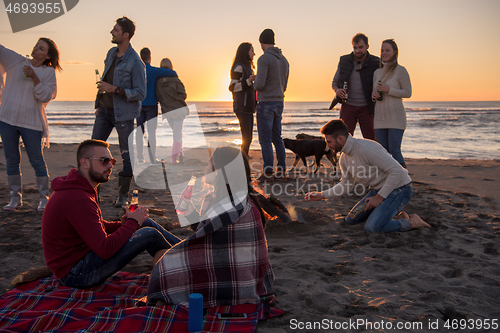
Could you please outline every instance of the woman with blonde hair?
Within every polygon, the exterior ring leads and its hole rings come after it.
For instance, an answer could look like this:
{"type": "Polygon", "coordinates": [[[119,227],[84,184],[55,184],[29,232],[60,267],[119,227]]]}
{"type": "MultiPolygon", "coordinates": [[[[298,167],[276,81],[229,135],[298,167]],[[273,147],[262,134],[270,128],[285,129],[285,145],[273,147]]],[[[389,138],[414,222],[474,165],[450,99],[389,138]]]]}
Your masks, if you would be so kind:
{"type": "MultiPolygon", "coordinates": [[[[161,106],[161,111],[164,118],[165,116],[173,132],[173,142],[171,158],[171,164],[183,163],[182,135],[183,122],[189,113],[189,109],[185,101],[187,97],[184,85],[183,84],[178,77],[164,77],[157,80],[156,89],[156,94],[161,106]]],[[[173,69],[172,61],[168,58],[161,59],[160,68],[166,68],[173,69]]]]}
{"type": "Polygon", "coordinates": [[[376,139],[405,169],[406,164],[401,152],[401,146],[403,135],[407,125],[406,114],[402,99],[411,97],[412,91],[410,78],[406,68],[398,64],[398,47],[396,43],[393,39],[387,39],[382,42],[381,53],[381,67],[374,72],[372,99],[376,101],[374,119],[374,124],[376,139]]]}
{"type": "MultiPolygon", "coordinates": [[[[0,85],[0,135],[2,139],[7,169],[7,175],[11,198],[9,204],[5,205],[3,210],[14,210],[22,205],[22,185],[20,143],[21,137],[30,162],[35,171],[37,188],[40,195],[40,200],[37,210],[42,213],[49,198],[49,176],[43,153],[43,146],[49,146],[49,138],[48,123],[45,109],[49,102],[56,97],[57,87],[55,71],[61,69],[59,62],[59,50],[52,39],[41,37],[33,48],[30,60],[0,44],[0,75],[7,74],[5,86],[0,85]]],[[[4,79],[0,78],[1,83],[4,79]]]]}

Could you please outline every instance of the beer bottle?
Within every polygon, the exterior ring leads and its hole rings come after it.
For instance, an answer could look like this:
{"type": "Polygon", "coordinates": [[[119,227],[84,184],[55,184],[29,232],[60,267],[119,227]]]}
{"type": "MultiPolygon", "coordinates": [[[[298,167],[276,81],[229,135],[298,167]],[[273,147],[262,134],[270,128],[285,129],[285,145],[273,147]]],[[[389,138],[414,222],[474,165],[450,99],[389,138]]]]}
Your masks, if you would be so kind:
{"type": "Polygon", "coordinates": [[[130,212],[131,212],[135,211],[138,207],[138,190],[133,190],[133,192],[131,202],[129,208],[130,212]]]}
{"type": "MultiPolygon", "coordinates": [[[[379,98],[378,96],[377,101],[382,101],[383,99],[383,92],[381,91],[377,88],[377,92],[379,93],[379,98]]],[[[379,80],[378,83],[381,83],[381,80],[379,80]]]]}
{"type": "Polygon", "coordinates": [[[186,187],[182,193],[176,206],[176,211],[177,213],[182,215],[186,213],[188,201],[191,199],[193,190],[195,183],[196,177],[192,176],[186,187]]]}
{"type": "Polygon", "coordinates": [[[345,97],[346,98],[342,99],[342,103],[343,103],[347,102],[348,98],[348,88],[347,81],[344,81],[343,89],[345,92],[345,97]]]}

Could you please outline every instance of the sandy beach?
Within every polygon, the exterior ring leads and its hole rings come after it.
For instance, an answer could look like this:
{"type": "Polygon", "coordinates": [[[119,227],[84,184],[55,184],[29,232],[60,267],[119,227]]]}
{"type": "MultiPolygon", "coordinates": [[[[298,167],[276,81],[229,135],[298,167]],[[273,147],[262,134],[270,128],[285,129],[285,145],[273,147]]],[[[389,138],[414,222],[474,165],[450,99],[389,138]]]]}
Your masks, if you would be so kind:
{"type": "MultiPolygon", "coordinates": [[[[300,173],[291,178],[260,186],[263,193],[274,194],[289,208],[294,221],[286,224],[271,219],[266,229],[269,251],[276,278],[272,291],[277,295],[276,305],[287,312],[284,316],[259,323],[258,332],[388,331],[389,325],[397,332],[434,331],[433,325],[439,325],[441,332],[448,319],[500,320],[500,193],[499,188],[500,160],[449,160],[407,159],[408,169],[414,185],[414,196],[404,211],[416,213],[433,227],[393,234],[369,234],[363,230],[363,225],[349,226],[344,221],[345,216],[361,196],[356,195],[316,202],[304,202],[304,193],[322,186],[331,186],[338,180],[325,158],[318,175],[300,173]],[[354,322],[374,326],[344,326],[354,322]]],[[[14,212],[0,211],[0,295],[11,288],[10,282],[16,274],[45,265],[41,241],[41,214],[36,212],[38,201],[34,171],[23,151],[22,168],[24,184],[23,207],[14,212]]],[[[140,200],[149,200],[155,208],[164,212],[164,216],[154,215],[150,216],[182,238],[192,232],[179,226],[171,197],[163,190],[139,189],[140,200]]],[[[51,178],[66,175],[69,169],[76,166],[76,144],[54,144],[44,151],[51,178]]],[[[117,173],[115,169],[109,182],[101,186],[101,208],[105,219],[116,220],[122,216],[122,209],[113,207],[117,189],[117,173]]],[[[149,273],[152,267],[149,255],[145,252],[125,267],[124,271],[149,273]]],[[[0,147],[0,202],[3,207],[9,200],[4,153],[0,147]]],[[[186,167],[178,169],[185,174],[190,174],[189,166],[207,163],[186,152],[186,167]]],[[[261,163],[261,151],[252,151],[250,163],[257,166],[261,163]]],[[[111,146],[112,155],[118,159],[117,170],[121,170],[121,160],[117,146],[111,146]]],[[[293,163],[293,154],[288,154],[287,166],[293,163]]]]}

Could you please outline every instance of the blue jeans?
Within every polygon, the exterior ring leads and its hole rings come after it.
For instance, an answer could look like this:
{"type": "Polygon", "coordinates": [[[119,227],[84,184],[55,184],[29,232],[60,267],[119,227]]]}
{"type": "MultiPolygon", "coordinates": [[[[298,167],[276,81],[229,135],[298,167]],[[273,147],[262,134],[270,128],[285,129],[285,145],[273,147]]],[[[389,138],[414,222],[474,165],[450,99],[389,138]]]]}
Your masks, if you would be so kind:
{"type": "Polygon", "coordinates": [[[274,145],[276,152],[276,157],[278,162],[277,167],[282,170],[286,170],[286,158],[285,147],[281,135],[282,126],[281,123],[284,104],[283,102],[259,102],[257,106],[257,125],[259,141],[261,148],[264,166],[263,169],[265,173],[272,173],[274,164],[272,144],[274,145]]]}
{"type": "Polygon", "coordinates": [[[62,285],[81,289],[88,288],[102,283],[129,263],[134,258],[145,250],[153,257],[159,250],[168,249],[182,240],[170,233],[154,221],[148,218],[143,224],[118,251],[109,259],[103,259],[91,251],[81,260],[75,264],[68,275],[60,280],[62,285]]]}
{"type": "Polygon", "coordinates": [[[238,119],[241,131],[242,136],[242,140],[241,149],[243,151],[248,155],[250,145],[253,139],[254,116],[253,113],[234,111],[238,119]]]}
{"type": "Polygon", "coordinates": [[[128,142],[129,135],[133,132],[134,126],[134,121],[133,119],[125,121],[116,121],[115,118],[113,109],[107,109],[99,107],[93,127],[92,139],[107,141],[114,127],[117,130],[119,142],[119,146],[123,161],[123,169],[122,174],[125,176],[132,176],[133,172],[130,158],[130,154],[128,142]]]}
{"type": "Polygon", "coordinates": [[[400,129],[388,128],[390,129],[375,129],[376,141],[380,143],[393,157],[397,161],[402,165],[406,163],[402,155],[401,150],[401,146],[404,130],[400,129]]]}
{"type": "MultiPolygon", "coordinates": [[[[366,221],[364,228],[366,231],[373,232],[382,232],[387,233],[412,230],[409,219],[404,219],[392,220],[396,215],[400,213],[410,200],[413,194],[413,189],[410,183],[395,189],[384,199],[380,205],[373,209],[361,213],[353,219],[347,216],[345,222],[352,225],[366,221]]],[[[367,198],[375,196],[378,192],[378,190],[371,190],[364,198],[359,201],[353,209],[364,202],[367,198]]]]}
{"type": "Polygon", "coordinates": [[[156,159],[156,133],[157,125],[158,109],[158,105],[154,106],[142,106],[140,116],[136,120],[137,124],[137,128],[141,127],[141,130],[137,129],[136,135],[136,139],[137,155],[140,160],[143,156],[143,133],[145,133],[144,123],[146,123],[147,128],[148,140],[147,145],[150,149],[149,148],[150,156],[150,160],[153,161],[156,159]]]}
{"type": "Polygon", "coordinates": [[[0,135],[2,139],[6,163],[7,175],[11,176],[20,175],[21,171],[20,167],[21,161],[21,156],[19,139],[21,136],[30,162],[35,171],[37,177],[47,177],[48,175],[47,167],[45,162],[41,145],[43,132],[16,126],[10,125],[4,122],[0,121],[0,135]]]}

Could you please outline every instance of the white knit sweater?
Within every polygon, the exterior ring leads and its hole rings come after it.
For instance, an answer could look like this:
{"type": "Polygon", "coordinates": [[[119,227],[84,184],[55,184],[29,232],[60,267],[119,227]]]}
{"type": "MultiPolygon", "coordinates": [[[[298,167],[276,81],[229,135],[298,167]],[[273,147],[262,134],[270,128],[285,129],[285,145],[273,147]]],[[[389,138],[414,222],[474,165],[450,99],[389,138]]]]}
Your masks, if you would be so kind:
{"type": "Polygon", "coordinates": [[[346,194],[360,192],[355,189],[355,183],[360,183],[373,189],[379,190],[378,194],[385,198],[395,189],[411,182],[408,171],[402,168],[400,164],[378,143],[372,140],[360,139],[356,139],[349,135],[341,153],[340,162],[342,173],[342,177],[341,181],[331,188],[322,192],[326,198],[329,198],[346,194]]]}
{"type": "MultiPolygon", "coordinates": [[[[401,98],[407,98],[411,97],[412,91],[410,78],[406,69],[402,66],[398,65],[392,75],[387,79],[382,80],[382,82],[390,87],[389,93],[383,92],[383,100],[375,102],[374,121],[374,129],[386,129],[390,128],[401,129],[406,129],[407,120],[406,119],[406,112],[401,98]]],[[[383,74],[384,68],[379,68],[374,72],[373,81],[373,90],[376,91],[378,82],[381,78],[383,74]]]]}
{"type": "Polygon", "coordinates": [[[57,92],[55,71],[54,68],[43,65],[33,69],[41,82],[34,87],[33,80],[24,76],[23,67],[28,64],[26,58],[15,52],[0,45],[0,73],[1,77],[0,90],[0,121],[4,122],[11,125],[39,131],[43,131],[43,136],[48,144],[49,135],[47,117],[45,111],[47,104],[56,97],[57,92]],[[4,82],[4,72],[6,76],[5,84],[1,84],[4,82]]]}

